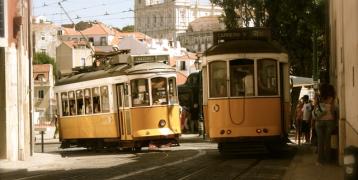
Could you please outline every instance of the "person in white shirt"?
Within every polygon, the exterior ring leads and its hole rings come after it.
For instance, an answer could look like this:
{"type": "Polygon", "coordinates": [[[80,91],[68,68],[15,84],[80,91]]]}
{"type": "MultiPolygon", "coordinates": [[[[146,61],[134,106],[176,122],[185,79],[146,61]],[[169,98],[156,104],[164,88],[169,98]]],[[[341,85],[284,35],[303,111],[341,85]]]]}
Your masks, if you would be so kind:
{"type": "Polygon", "coordinates": [[[309,97],[308,95],[304,95],[302,99],[303,99],[304,104],[302,110],[303,114],[302,121],[302,127],[301,131],[305,138],[305,142],[308,143],[310,142],[310,138],[311,124],[312,106],[310,102],[309,101],[309,97]]]}

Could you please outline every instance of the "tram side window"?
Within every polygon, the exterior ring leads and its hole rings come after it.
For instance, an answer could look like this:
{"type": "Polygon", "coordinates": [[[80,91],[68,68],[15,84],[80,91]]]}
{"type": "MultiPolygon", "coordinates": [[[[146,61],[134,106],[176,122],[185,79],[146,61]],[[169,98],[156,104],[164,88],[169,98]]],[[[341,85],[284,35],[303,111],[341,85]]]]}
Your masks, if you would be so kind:
{"type": "Polygon", "coordinates": [[[254,86],[254,62],[253,60],[245,59],[237,59],[239,60],[234,60],[230,61],[230,95],[233,96],[253,96],[255,91],[254,86]]]}
{"type": "Polygon", "coordinates": [[[99,88],[101,89],[101,100],[102,108],[102,112],[108,112],[110,111],[109,104],[109,97],[108,86],[103,86],[99,88]]]}
{"type": "Polygon", "coordinates": [[[167,97],[167,85],[166,78],[160,77],[155,77],[157,78],[152,78],[151,81],[152,91],[152,95],[153,105],[155,105],[168,104],[167,97]]]}
{"type": "Polygon", "coordinates": [[[64,92],[62,93],[61,94],[62,110],[62,116],[68,116],[69,114],[69,110],[68,97],[67,92],[64,92]]]}
{"type": "Polygon", "coordinates": [[[277,61],[272,59],[262,59],[260,60],[259,60],[257,65],[258,69],[258,92],[259,96],[276,95],[278,95],[277,72],[277,61]]]}
{"type": "Polygon", "coordinates": [[[100,97],[99,88],[97,87],[93,88],[92,89],[92,94],[93,108],[93,112],[96,113],[100,113],[101,111],[100,101],[100,97]]]}
{"type": "Polygon", "coordinates": [[[146,79],[137,79],[131,81],[131,86],[132,104],[134,106],[148,106],[149,104],[149,97],[148,84],[148,80],[146,79]]]}
{"type": "Polygon", "coordinates": [[[176,89],[176,79],[177,78],[173,77],[168,79],[169,89],[169,104],[176,104],[178,103],[178,99],[176,89]]]}
{"type": "Polygon", "coordinates": [[[85,96],[85,113],[88,114],[92,114],[92,100],[91,96],[90,89],[86,89],[84,90],[85,96]]]}
{"type": "Polygon", "coordinates": [[[84,114],[84,109],[83,90],[76,90],[76,94],[77,110],[77,115],[81,115],[84,114]]]}
{"type": "Polygon", "coordinates": [[[226,62],[222,61],[217,61],[209,64],[209,68],[210,84],[210,97],[226,97],[227,95],[227,71],[226,62]]]}
{"type": "Polygon", "coordinates": [[[71,116],[76,115],[76,103],[74,91],[70,91],[68,94],[69,98],[69,111],[71,116]]]}

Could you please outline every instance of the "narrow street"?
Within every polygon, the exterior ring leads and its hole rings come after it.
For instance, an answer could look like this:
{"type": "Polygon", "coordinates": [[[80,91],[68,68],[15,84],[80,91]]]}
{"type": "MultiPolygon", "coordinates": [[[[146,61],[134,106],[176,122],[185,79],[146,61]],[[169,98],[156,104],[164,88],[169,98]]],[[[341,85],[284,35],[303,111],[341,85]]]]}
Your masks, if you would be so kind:
{"type": "MultiPolygon", "coordinates": [[[[19,170],[15,172],[1,175],[1,179],[281,179],[288,167],[296,151],[294,147],[288,147],[289,150],[279,157],[273,156],[266,154],[260,154],[247,156],[236,156],[224,157],[219,154],[216,144],[205,141],[194,135],[182,140],[181,145],[177,147],[163,148],[152,150],[144,149],[139,153],[125,152],[116,150],[112,151],[93,152],[78,148],[67,149],[65,150],[58,149],[59,144],[45,144],[45,152],[48,156],[43,163],[37,164],[26,170],[19,170]]],[[[40,145],[36,145],[36,152],[42,151],[40,145]]]]}

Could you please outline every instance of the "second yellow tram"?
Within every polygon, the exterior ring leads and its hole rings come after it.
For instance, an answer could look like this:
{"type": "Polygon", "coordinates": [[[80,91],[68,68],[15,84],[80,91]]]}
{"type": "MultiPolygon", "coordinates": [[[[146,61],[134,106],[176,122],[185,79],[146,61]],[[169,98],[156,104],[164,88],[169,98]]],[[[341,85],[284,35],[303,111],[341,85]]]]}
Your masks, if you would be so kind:
{"type": "Polygon", "coordinates": [[[259,144],[272,149],[277,146],[286,142],[287,135],[290,99],[289,92],[289,72],[288,55],[280,46],[272,42],[268,38],[269,30],[258,28],[240,29],[235,32],[216,32],[214,35],[214,46],[207,50],[202,58],[203,100],[204,115],[206,132],[210,139],[218,143],[218,148],[221,153],[226,153],[244,150],[250,151],[259,144]]]}

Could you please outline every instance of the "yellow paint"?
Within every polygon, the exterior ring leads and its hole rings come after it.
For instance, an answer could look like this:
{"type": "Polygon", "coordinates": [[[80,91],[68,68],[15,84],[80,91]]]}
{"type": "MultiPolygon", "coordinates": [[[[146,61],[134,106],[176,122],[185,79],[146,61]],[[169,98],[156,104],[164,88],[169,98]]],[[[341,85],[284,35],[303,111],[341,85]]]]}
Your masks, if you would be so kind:
{"type": "Polygon", "coordinates": [[[207,115],[205,119],[207,124],[209,135],[210,138],[229,137],[237,137],[260,136],[270,136],[281,135],[281,111],[280,98],[248,98],[246,99],[235,99],[227,100],[229,99],[214,100],[210,99],[208,100],[207,115]],[[255,129],[262,129],[265,128],[270,131],[267,133],[262,133],[258,134],[255,129]],[[220,130],[225,130],[225,134],[220,134],[220,130]],[[231,134],[226,134],[227,130],[231,130],[231,134]]]}
{"type": "Polygon", "coordinates": [[[181,134],[179,115],[179,106],[177,105],[175,106],[159,106],[155,107],[135,108],[131,109],[132,129],[134,139],[135,138],[143,136],[148,136],[148,131],[150,135],[160,135],[177,134],[181,134]],[[159,127],[159,121],[163,119],[166,121],[166,125],[162,128],[159,127]],[[159,130],[167,128],[169,131],[159,130]]]}
{"type": "Polygon", "coordinates": [[[87,116],[65,117],[60,118],[60,131],[62,139],[67,139],[90,138],[114,138],[119,137],[118,127],[117,114],[113,113],[114,114],[104,114],[87,116]]]}

